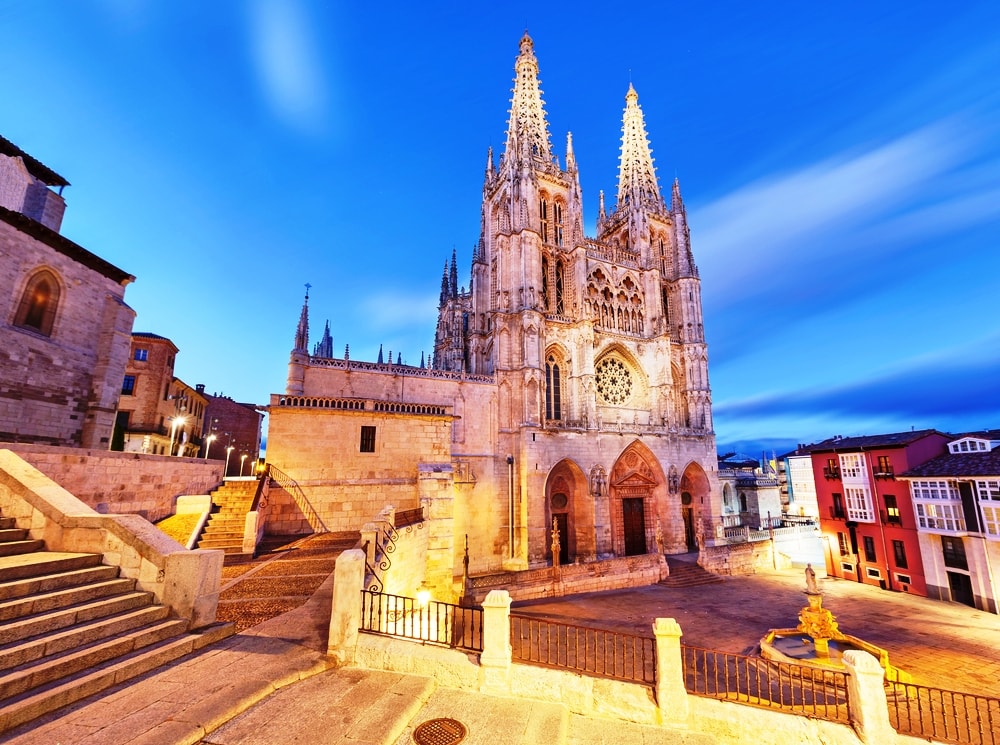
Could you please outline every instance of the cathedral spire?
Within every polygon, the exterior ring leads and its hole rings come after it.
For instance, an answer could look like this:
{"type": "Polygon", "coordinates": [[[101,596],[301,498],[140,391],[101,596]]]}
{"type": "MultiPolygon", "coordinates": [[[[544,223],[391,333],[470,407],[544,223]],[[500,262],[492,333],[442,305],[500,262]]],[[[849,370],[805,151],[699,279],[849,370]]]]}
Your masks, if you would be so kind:
{"type": "Polygon", "coordinates": [[[508,128],[505,160],[510,158],[528,160],[533,157],[542,159],[546,163],[551,161],[551,149],[538,76],[539,69],[533,48],[533,41],[526,32],[520,42],[520,53],[515,64],[515,75],[508,128]]]}
{"type": "Polygon", "coordinates": [[[626,105],[623,116],[623,134],[622,138],[617,206],[620,210],[627,205],[643,205],[658,207],[662,204],[643,116],[642,111],[638,103],[638,95],[630,82],[626,98],[626,105]]]}
{"type": "Polygon", "coordinates": [[[441,290],[439,299],[439,303],[442,307],[446,302],[450,295],[449,290],[448,263],[446,259],[441,282],[441,290]]]}
{"type": "Polygon", "coordinates": [[[450,292],[450,297],[456,297],[458,293],[457,266],[457,257],[456,250],[453,248],[449,278],[450,292]]]}
{"type": "Polygon", "coordinates": [[[308,282],[305,286],[306,292],[296,332],[293,351],[308,354],[309,325],[308,318],[308,310],[309,290],[311,286],[308,282]]]}
{"type": "Polygon", "coordinates": [[[567,135],[566,154],[566,170],[572,173],[577,172],[577,167],[575,159],[575,155],[573,150],[572,133],[568,131],[567,135]]]}
{"type": "Polygon", "coordinates": [[[329,359],[333,358],[333,345],[329,322],[327,319],[321,341],[314,345],[313,357],[329,359]]]}
{"type": "Polygon", "coordinates": [[[487,162],[485,172],[485,180],[487,183],[491,181],[495,175],[495,170],[492,145],[488,149],[487,162]]]}

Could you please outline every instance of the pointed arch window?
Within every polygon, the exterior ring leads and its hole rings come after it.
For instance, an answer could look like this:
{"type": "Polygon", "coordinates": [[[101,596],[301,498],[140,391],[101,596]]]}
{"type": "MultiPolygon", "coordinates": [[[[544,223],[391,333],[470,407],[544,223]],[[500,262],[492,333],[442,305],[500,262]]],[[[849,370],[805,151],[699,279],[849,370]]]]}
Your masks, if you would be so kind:
{"type": "Polygon", "coordinates": [[[549,263],[547,258],[543,256],[542,261],[542,305],[544,310],[548,312],[549,306],[549,263]]]}
{"type": "Polygon", "coordinates": [[[561,420],[561,381],[560,368],[554,355],[550,354],[547,358],[545,367],[546,373],[545,414],[547,420],[561,420]]]}
{"type": "Polygon", "coordinates": [[[549,221],[548,204],[544,198],[540,198],[539,203],[540,229],[540,235],[543,243],[548,243],[548,233],[549,221]]]}
{"type": "Polygon", "coordinates": [[[25,288],[18,306],[13,325],[32,329],[46,336],[51,336],[53,324],[60,296],[59,284],[54,275],[48,270],[41,270],[30,278],[25,288]]]}
{"type": "Polygon", "coordinates": [[[561,205],[558,203],[553,204],[553,213],[555,233],[555,241],[556,245],[561,246],[563,245],[563,234],[562,211],[561,205]]]}
{"type": "Polygon", "coordinates": [[[561,260],[556,262],[555,289],[556,296],[555,298],[556,302],[555,313],[559,315],[564,315],[564,265],[561,260]]]}

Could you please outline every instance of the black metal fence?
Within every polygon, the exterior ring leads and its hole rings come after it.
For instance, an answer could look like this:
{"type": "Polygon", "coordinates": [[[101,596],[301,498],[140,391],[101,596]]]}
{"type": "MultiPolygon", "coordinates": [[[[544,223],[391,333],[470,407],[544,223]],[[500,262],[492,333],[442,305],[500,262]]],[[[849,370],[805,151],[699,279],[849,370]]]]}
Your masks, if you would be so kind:
{"type": "Polygon", "coordinates": [[[409,639],[417,641],[479,652],[483,651],[483,608],[461,606],[435,601],[420,603],[417,599],[393,595],[366,589],[362,591],[362,609],[361,630],[372,633],[409,639]]]}
{"type": "Polygon", "coordinates": [[[889,682],[886,686],[890,722],[898,732],[948,742],[976,745],[1000,745],[1000,699],[927,687],[909,683],[889,682]]]}
{"type": "Polygon", "coordinates": [[[511,642],[513,659],[519,662],[565,669],[596,676],[652,685],[656,679],[656,663],[655,642],[652,638],[602,629],[568,624],[511,614],[511,642]]]}
{"type": "Polygon", "coordinates": [[[689,693],[764,707],[781,709],[794,713],[845,723],[849,722],[847,703],[847,674],[840,671],[824,670],[793,664],[773,662],[762,658],[732,654],[681,645],[682,661],[686,689],[689,693]]]}

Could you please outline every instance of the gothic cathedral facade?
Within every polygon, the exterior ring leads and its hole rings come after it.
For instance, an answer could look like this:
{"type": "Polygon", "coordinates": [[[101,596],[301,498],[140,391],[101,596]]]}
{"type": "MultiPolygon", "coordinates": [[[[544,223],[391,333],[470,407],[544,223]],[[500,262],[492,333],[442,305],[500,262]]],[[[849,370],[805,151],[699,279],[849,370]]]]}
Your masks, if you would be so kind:
{"type": "Polygon", "coordinates": [[[569,134],[563,168],[552,150],[532,40],[527,34],[520,41],[505,149],[496,161],[491,148],[486,165],[479,240],[473,256],[469,289],[459,288],[455,256],[443,275],[433,360],[427,369],[388,363],[363,363],[308,354],[308,307],[303,308],[285,396],[272,396],[268,460],[321,490],[321,468],[310,469],[295,448],[325,448],[342,463],[339,491],[331,488],[319,511],[350,520],[335,504],[347,500],[352,508],[365,498],[347,482],[352,473],[379,481],[371,508],[391,502],[399,509],[428,503],[430,464],[440,464],[436,484],[447,491],[453,524],[452,567],[461,573],[460,535],[469,536],[473,571],[541,565],[552,560],[550,531],[559,528],[561,563],[655,552],[659,542],[667,553],[693,552],[715,536],[721,513],[700,290],[679,183],[673,182],[668,198],[660,190],[636,90],[630,85],[625,98],[617,201],[608,211],[601,193],[596,238],[585,236],[580,178],[569,134]],[[387,455],[381,468],[359,456],[366,446],[364,427],[387,455]],[[301,416],[328,416],[327,434],[336,444],[321,445],[316,425],[305,429],[301,416]],[[411,448],[423,450],[406,456],[394,439],[404,435],[411,448]],[[296,445],[281,442],[304,431],[296,445]],[[333,427],[334,418],[351,425],[333,427]]]}

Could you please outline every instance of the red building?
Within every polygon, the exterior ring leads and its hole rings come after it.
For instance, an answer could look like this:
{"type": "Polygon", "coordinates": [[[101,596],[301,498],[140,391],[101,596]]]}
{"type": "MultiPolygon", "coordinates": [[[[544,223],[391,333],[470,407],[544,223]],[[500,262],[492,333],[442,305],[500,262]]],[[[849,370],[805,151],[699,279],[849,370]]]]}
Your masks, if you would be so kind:
{"type": "Polygon", "coordinates": [[[254,475],[260,452],[263,414],[253,404],[236,402],[230,397],[204,393],[204,385],[198,384],[198,392],[207,399],[204,418],[204,435],[202,442],[201,457],[226,462],[226,477],[254,475]]]}
{"type": "Polygon", "coordinates": [[[927,597],[927,586],[923,568],[916,520],[907,482],[895,480],[897,476],[945,452],[950,437],[934,429],[857,437],[836,437],[806,447],[811,456],[829,575],[927,597]]]}

